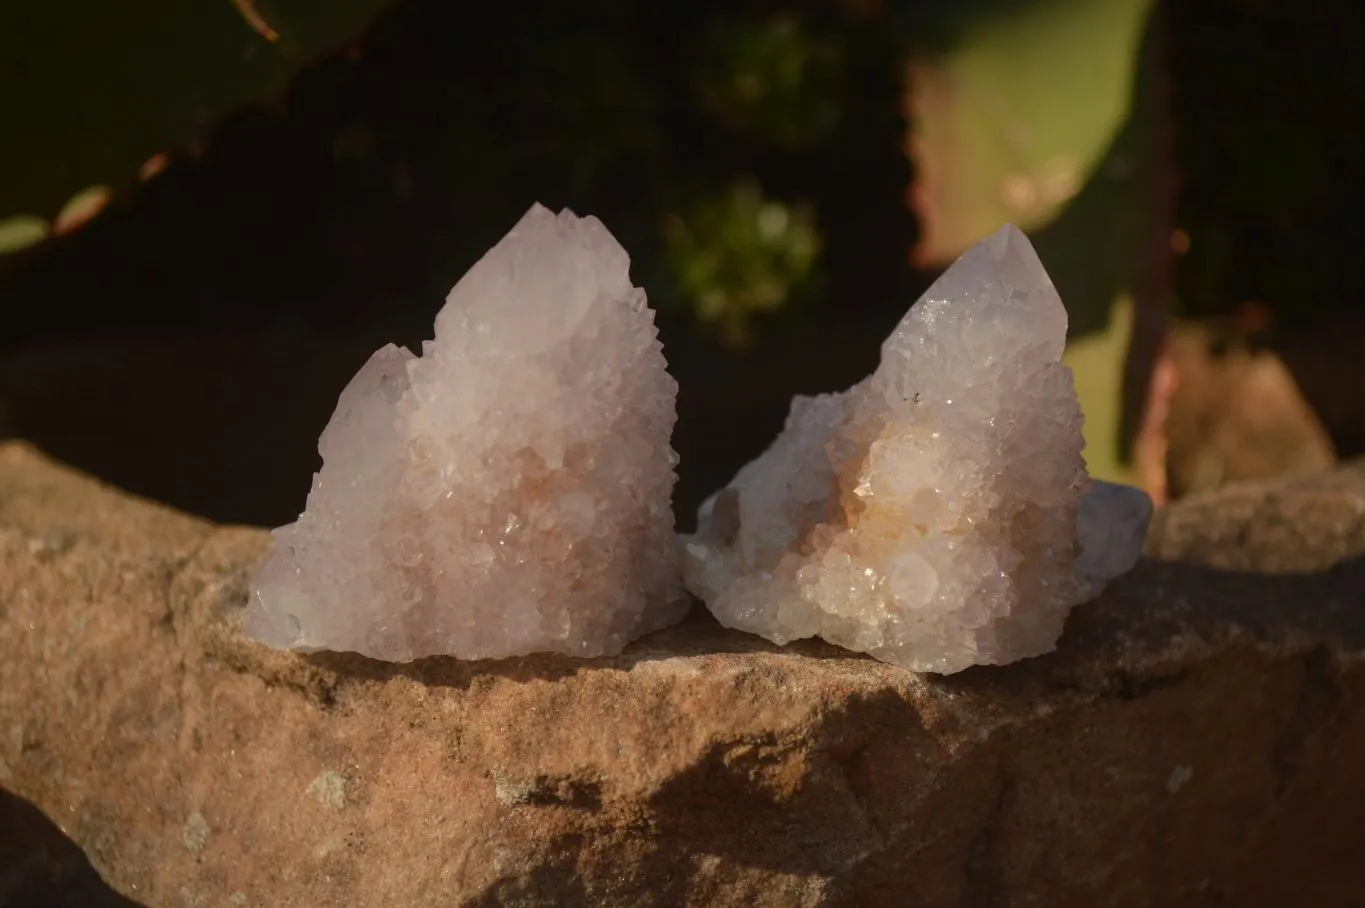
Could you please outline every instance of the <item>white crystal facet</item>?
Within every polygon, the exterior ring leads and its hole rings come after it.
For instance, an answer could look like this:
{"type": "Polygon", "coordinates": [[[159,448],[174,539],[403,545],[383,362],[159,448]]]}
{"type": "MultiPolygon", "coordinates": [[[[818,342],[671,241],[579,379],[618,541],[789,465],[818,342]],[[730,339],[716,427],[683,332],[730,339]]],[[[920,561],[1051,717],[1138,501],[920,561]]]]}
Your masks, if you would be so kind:
{"type": "Polygon", "coordinates": [[[275,546],[256,578],[246,624],[248,635],[277,649],[354,651],[394,662],[442,653],[467,658],[495,658],[544,651],[590,656],[619,652],[628,640],[679,620],[687,607],[681,588],[671,506],[676,456],[668,444],[676,416],[676,382],[669,376],[644,292],[630,284],[628,255],[598,220],[534,207],[452,290],[421,358],[391,344],[377,352],[346,387],[318,445],[324,461],[298,522],[274,531],[275,546]]]}
{"type": "Polygon", "coordinates": [[[872,375],[846,392],[794,399],[785,428],[773,444],[701,508],[698,534],[684,540],[686,582],[722,623],[781,643],[814,636],[914,670],[948,673],[976,664],[1006,663],[1053,649],[1069,609],[1135,565],[1153,508],[1141,490],[1088,480],[1082,456],[1082,419],[1070,370],[1060,362],[1068,328],[1066,311],[1027,238],[1009,225],[963,255],[910,310],[883,345],[880,365],[872,375]]]}

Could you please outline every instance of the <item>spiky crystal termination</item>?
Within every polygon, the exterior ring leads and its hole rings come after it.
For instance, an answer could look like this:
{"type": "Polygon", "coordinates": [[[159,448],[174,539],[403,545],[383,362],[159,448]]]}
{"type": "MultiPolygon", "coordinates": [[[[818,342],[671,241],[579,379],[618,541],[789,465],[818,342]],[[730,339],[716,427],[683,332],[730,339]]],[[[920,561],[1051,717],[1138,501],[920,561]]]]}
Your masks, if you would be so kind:
{"type": "Polygon", "coordinates": [[[1107,581],[1131,569],[1140,554],[1153,506],[1140,489],[1089,481],[1082,457],[1082,418],[1070,370],[1060,362],[1067,331],[1067,311],[1025,235],[1009,225],[965,253],[914,305],[883,345],[880,366],[866,380],[841,393],[795,398],[784,429],[771,446],[701,508],[698,534],[686,540],[686,583],[722,623],[782,643],[814,636],[913,670],[949,673],[977,664],[1005,663],[1053,650],[1071,607],[1096,595],[1107,581]]]}
{"type": "Polygon", "coordinates": [[[274,547],[255,579],[245,626],[250,637],[282,649],[353,651],[393,662],[440,654],[469,658],[495,658],[545,651],[587,656],[617,653],[631,639],[679,620],[686,610],[670,503],[677,459],[669,442],[676,415],[676,384],[668,373],[644,291],[631,285],[628,254],[598,220],[536,206],[458,282],[435,320],[435,339],[425,343],[420,357],[392,344],[376,352],[348,385],[318,443],[323,462],[298,521],[274,531],[274,547]]]}

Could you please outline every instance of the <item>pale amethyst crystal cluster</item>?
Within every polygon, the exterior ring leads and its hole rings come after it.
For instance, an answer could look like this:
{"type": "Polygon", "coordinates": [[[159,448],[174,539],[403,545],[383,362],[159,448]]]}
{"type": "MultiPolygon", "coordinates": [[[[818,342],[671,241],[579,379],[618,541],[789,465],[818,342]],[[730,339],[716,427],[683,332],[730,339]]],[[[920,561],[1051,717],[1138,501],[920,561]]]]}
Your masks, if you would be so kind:
{"type": "Polygon", "coordinates": [[[1005,663],[1052,650],[1071,607],[1095,595],[1106,581],[1129,570],[1138,558],[1151,513],[1151,502],[1141,490],[1089,481],[1082,456],[1082,417],[1069,368],[1061,363],[1068,321],[1063,304],[1026,237],[1008,226],[968,251],[918,300],[883,345],[880,365],[868,378],[844,392],[794,399],[785,428],[772,445],[702,507],[697,535],[687,541],[686,583],[722,623],[782,643],[814,636],[919,671],[952,672],[974,664],[1005,663]]]}
{"type": "Polygon", "coordinates": [[[383,660],[404,661],[433,654],[493,658],[546,651],[591,657],[619,652],[630,639],[681,619],[687,604],[680,583],[671,501],[677,459],[670,447],[676,396],[644,291],[630,283],[628,254],[597,219],[535,207],[453,288],[420,357],[391,344],[374,354],[343,392],[318,445],[324,461],[298,522],[274,531],[274,548],[255,580],[246,626],[248,635],[279,649],[356,651],[383,660]]]}

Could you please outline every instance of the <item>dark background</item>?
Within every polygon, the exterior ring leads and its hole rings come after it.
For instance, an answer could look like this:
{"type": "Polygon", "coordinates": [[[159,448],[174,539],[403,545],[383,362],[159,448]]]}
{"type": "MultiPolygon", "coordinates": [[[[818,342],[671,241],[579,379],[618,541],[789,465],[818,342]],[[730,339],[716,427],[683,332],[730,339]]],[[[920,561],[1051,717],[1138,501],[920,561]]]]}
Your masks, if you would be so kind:
{"type": "MultiPolygon", "coordinates": [[[[973,17],[1006,15],[1027,5],[998,2],[806,3],[561,3],[539,0],[479,5],[400,0],[343,50],[302,65],[281,98],[226,114],[153,180],[125,192],[84,228],[0,260],[0,429],[122,486],[217,520],[279,525],[299,512],[317,459],[313,446],[341,387],[369,352],[386,341],[419,344],[451,284],[534,201],[598,215],[632,252],[635,280],[649,289],[680,395],[678,512],[685,526],[698,501],[765,445],[779,426],[791,394],[846,387],[874,366],[878,342],[934,275],[909,266],[919,229],[906,197],[917,176],[906,151],[906,59],[951,50],[973,17]],[[823,247],[814,273],[787,286],[780,312],[755,316],[741,345],[698,317],[659,237],[666,214],[742,177],[758,181],[767,196],[815,211],[823,247]],[[708,102],[697,81],[731,64],[737,39],[784,16],[799,21],[808,45],[835,48],[839,65],[815,66],[755,122],[739,123],[708,102]]],[[[1153,264],[1148,249],[1134,251],[1151,283],[1139,303],[1160,317],[1225,318],[1234,331],[1298,349],[1306,365],[1332,364],[1315,386],[1343,455],[1362,447],[1353,407],[1331,402],[1359,388],[1355,357],[1360,204],[1361,7],[1346,0],[1306,4],[1269,0],[1190,0],[1161,7],[1150,28],[1162,97],[1157,123],[1169,138],[1158,207],[1169,209],[1167,228],[1190,236],[1189,252],[1153,264]],[[1249,302],[1271,311],[1273,330],[1235,320],[1249,302]]],[[[1077,215],[1082,232],[1108,229],[1077,215]]]]}

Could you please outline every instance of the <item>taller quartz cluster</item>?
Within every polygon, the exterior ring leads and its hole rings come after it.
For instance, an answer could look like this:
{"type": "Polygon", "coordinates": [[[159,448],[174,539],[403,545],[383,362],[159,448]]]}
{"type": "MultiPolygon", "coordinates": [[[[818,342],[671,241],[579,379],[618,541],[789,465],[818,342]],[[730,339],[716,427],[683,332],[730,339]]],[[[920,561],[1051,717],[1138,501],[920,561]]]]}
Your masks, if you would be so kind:
{"type": "Polygon", "coordinates": [[[248,635],[279,649],[354,651],[393,662],[440,654],[491,659],[546,650],[586,657],[619,652],[628,640],[679,620],[685,611],[670,502],[677,459],[668,443],[676,417],[676,384],[668,373],[644,291],[631,285],[628,255],[598,220],[536,206],[460,280],[450,294],[420,357],[392,344],[376,352],[345,389],[318,445],[323,461],[299,521],[274,531],[274,548],[256,578],[246,622],[248,635]]]}
{"type": "Polygon", "coordinates": [[[684,576],[721,622],[781,643],[814,636],[914,670],[948,673],[976,664],[1009,662],[1053,649],[1070,607],[1096,594],[1107,580],[1131,569],[1139,554],[1151,513],[1151,501],[1139,489],[1089,482],[1082,456],[1082,418],[1069,369],[1060,362],[1068,322],[1063,304],[1026,237],[1009,225],[964,254],[926,293],[883,344],[880,365],[872,375],[846,392],[794,399],[785,427],[772,446],[702,507],[698,535],[688,540],[684,576]]]}

